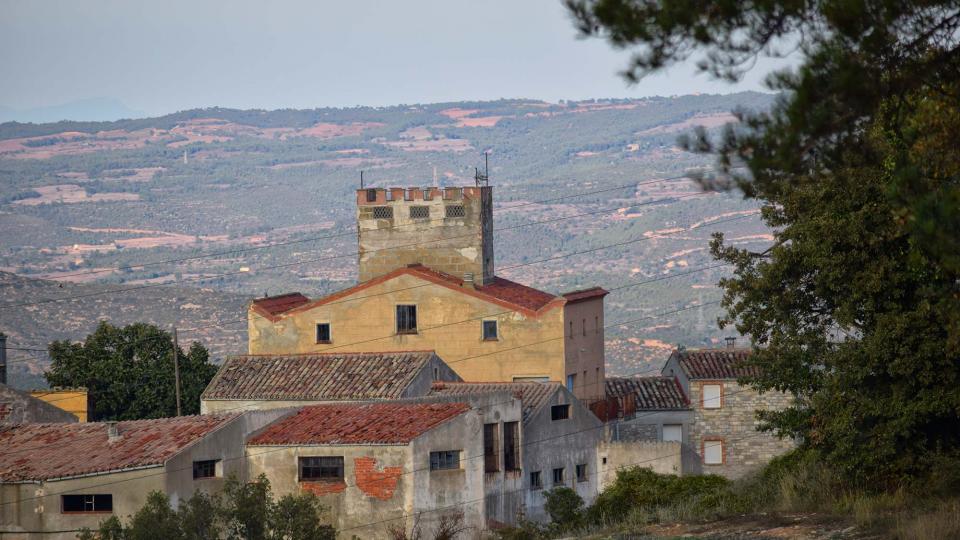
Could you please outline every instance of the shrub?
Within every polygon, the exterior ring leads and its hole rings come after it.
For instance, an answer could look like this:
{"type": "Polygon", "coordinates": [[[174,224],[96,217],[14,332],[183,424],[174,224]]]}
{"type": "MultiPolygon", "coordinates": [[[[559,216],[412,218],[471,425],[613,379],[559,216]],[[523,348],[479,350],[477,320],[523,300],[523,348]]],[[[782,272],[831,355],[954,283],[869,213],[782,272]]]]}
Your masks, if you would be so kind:
{"type": "Polygon", "coordinates": [[[576,529],[583,524],[584,510],[584,501],[574,490],[568,487],[559,487],[544,493],[545,501],[544,508],[550,517],[554,527],[560,531],[568,531],[576,529]]]}
{"type": "Polygon", "coordinates": [[[735,508],[743,506],[732,489],[730,481],[715,475],[689,476],[662,475],[641,466],[618,471],[616,480],[599,495],[589,512],[591,521],[598,523],[622,520],[632,511],[656,512],[658,508],[687,505],[687,513],[698,515],[714,513],[720,508],[735,508]]]}

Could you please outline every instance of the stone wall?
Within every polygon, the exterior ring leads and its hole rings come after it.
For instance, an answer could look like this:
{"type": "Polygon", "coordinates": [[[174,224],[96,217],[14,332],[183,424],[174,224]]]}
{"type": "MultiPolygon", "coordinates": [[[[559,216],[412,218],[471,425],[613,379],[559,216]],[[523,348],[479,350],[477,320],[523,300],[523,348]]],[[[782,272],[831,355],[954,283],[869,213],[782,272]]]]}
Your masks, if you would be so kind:
{"type": "Polygon", "coordinates": [[[705,474],[719,474],[729,478],[737,478],[761,467],[777,456],[793,448],[794,444],[789,439],[783,440],[771,434],[756,431],[760,423],[756,418],[756,410],[777,410],[788,405],[791,399],[787,394],[772,392],[761,394],[751,388],[742,386],[733,380],[711,381],[694,380],[690,382],[689,393],[694,413],[694,421],[690,430],[690,447],[697,454],[701,472],[705,474]],[[705,440],[718,440],[723,442],[723,463],[718,465],[703,464],[703,445],[705,440]],[[717,409],[707,409],[703,408],[702,389],[703,384],[722,384],[721,408],[717,409]]]}
{"type": "Polygon", "coordinates": [[[597,449],[600,472],[600,490],[604,489],[616,479],[617,471],[638,467],[646,467],[660,474],[683,474],[683,449],[681,443],[677,442],[643,441],[631,442],[604,442],[599,444],[597,449]]]}

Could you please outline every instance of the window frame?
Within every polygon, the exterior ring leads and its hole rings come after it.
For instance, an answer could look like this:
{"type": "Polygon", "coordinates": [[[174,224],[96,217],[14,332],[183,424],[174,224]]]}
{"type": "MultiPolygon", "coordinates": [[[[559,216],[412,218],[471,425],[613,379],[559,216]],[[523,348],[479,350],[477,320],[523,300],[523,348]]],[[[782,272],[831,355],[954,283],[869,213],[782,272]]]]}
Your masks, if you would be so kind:
{"type": "Polygon", "coordinates": [[[431,451],[429,457],[429,471],[461,470],[461,450],[442,450],[440,451],[431,451]]]}
{"type": "Polygon", "coordinates": [[[481,320],[481,339],[484,341],[499,341],[499,325],[497,319],[490,319],[486,320],[481,320]],[[492,323],[493,331],[493,336],[489,337],[487,334],[487,328],[489,323],[492,323]]]}
{"type": "Polygon", "coordinates": [[[588,482],[587,465],[588,464],[584,463],[582,464],[575,464],[575,473],[577,482],[588,482]]]}
{"type": "Polygon", "coordinates": [[[220,460],[218,459],[209,459],[205,460],[197,460],[193,461],[193,480],[201,480],[213,478],[217,478],[219,476],[218,472],[220,460]],[[198,476],[198,469],[205,473],[204,467],[212,466],[212,473],[208,475],[204,473],[202,476],[198,476]]]}
{"type": "Polygon", "coordinates": [[[571,404],[557,404],[551,406],[551,421],[569,420],[571,416],[571,404]],[[563,416],[558,416],[557,411],[564,410],[563,416]]]}
{"type": "Polygon", "coordinates": [[[520,439],[520,429],[519,422],[515,421],[503,422],[503,442],[502,447],[503,455],[503,468],[505,472],[513,472],[521,470],[520,439]]]}
{"type": "Polygon", "coordinates": [[[60,499],[61,501],[61,514],[104,514],[113,513],[113,507],[112,494],[104,494],[62,494],[60,499]],[[85,508],[81,510],[66,510],[68,497],[70,499],[82,498],[81,505],[85,508]],[[101,502],[101,506],[109,506],[109,509],[98,509],[97,498],[105,498],[105,502],[101,502]],[[87,505],[92,506],[92,509],[86,509],[87,505]]]}
{"type": "Polygon", "coordinates": [[[701,442],[701,455],[703,464],[710,466],[726,465],[726,448],[725,439],[721,437],[704,437],[701,442]],[[720,462],[708,462],[706,450],[707,448],[707,443],[716,443],[720,450],[720,462]]]}
{"type": "MultiPolygon", "coordinates": [[[[722,381],[703,381],[700,386],[700,396],[701,408],[708,410],[713,410],[722,409],[724,406],[724,386],[722,381]],[[706,389],[709,386],[715,386],[719,388],[718,398],[715,406],[707,406],[706,389]]],[[[711,399],[712,403],[715,400],[711,399]]]]}
{"type": "Polygon", "coordinates": [[[661,442],[683,442],[683,423],[674,423],[672,424],[663,424],[661,428],[661,434],[660,438],[661,442]],[[675,428],[679,429],[680,439],[666,439],[665,436],[667,428],[675,428]]]}
{"type": "Polygon", "coordinates": [[[322,321],[315,323],[315,344],[332,344],[332,324],[329,322],[322,321]],[[320,326],[326,326],[327,340],[320,340],[320,326]]]}
{"type": "Polygon", "coordinates": [[[565,467],[557,467],[552,469],[552,486],[562,486],[566,485],[565,480],[565,467]],[[560,480],[557,480],[558,472],[560,480]]]}
{"type": "Polygon", "coordinates": [[[462,219],[466,217],[466,208],[464,204],[449,204],[444,206],[444,215],[445,219],[462,219]],[[458,210],[451,210],[453,209],[460,209],[458,210]]]}
{"type": "Polygon", "coordinates": [[[345,478],[344,463],[344,456],[298,456],[298,482],[311,481],[327,481],[332,482],[336,481],[343,482],[345,478]],[[304,471],[308,469],[312,470],[317,469],[316,475],[306,475],[304,471]],[[324,464],[323,460],[333,460],[337,465],[324,464]],[[316,460],[316,464],[307,464],[307,460],[316,460]],[[331,469],[336,471],[335,475],[328,474],[331,469]],[[325,473],[324,469],[328,470],[325,473]]]}
{"type": "Polygon", "coordinates": [[[393,207],[388,205],[378,205],[372,207],[371,215],[373,219],[380,219],[393,220],[394,216],[393,207]],[[378,215],[378,213],[384,214],[386,215],[378,215]]]}
{"type": "Polygon", "coordinates": [[[409,208],[409,220],[430,220],[430,206],[426,205],[410,205],[409,208]],[[425,213],[425,215],[413,215],[416,213],[425,213]]]}
{"type": "Polygon", "coordinates": [[[483,426],[483,437],[482,441],[484,452],[484,472],[489,474],[501,471],[500,456],[501,451],[499,422],[493,423],[485,423],[483,426]]]}
{"type": "Polygon", "coordinates": [[[530,486],[530,490],[539,490],[543,489],[542,475],[541,471],[532,471],[529,478],[530,486]]]}
{"type": "MultiPolygon", "coordinates": [[[[418,304],[395,304],[395,324],[396,334],[401,335],[414,335],[418,334],[418,304]],[[413,321],[412,328],[407,328],[401,329],[401,308],[412,308],[412,319],[413,321]]],[[[409,318],[409,313],[404,316],[409,318]]]]}

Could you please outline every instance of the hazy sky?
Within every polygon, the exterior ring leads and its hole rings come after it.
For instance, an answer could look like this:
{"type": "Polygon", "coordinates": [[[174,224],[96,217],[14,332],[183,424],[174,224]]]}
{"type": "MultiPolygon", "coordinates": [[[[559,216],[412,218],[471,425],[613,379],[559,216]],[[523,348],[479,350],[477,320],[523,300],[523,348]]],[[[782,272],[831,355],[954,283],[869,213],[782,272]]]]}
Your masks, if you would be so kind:
{"type": "Polygon", "coordinates": [[[366,1],[279,0],[259,1],[158,0],[145,1],[0,0],[0,105],[22,109],[97,97],[117,98],[131,108],[155,114],[202,106],[266,108],[372,105],[523,97],[549,100],[729,92],[763,89],[761,81],[772,64],[763,61],[740,84],[732,85],[696,74],[691,66],[680,66],[630,87],[616,74],[627,62],[626,52],[613,50],[603,39],[580,40],[560,0],[500,0],[490,1],[442,0],[366,1]]]}

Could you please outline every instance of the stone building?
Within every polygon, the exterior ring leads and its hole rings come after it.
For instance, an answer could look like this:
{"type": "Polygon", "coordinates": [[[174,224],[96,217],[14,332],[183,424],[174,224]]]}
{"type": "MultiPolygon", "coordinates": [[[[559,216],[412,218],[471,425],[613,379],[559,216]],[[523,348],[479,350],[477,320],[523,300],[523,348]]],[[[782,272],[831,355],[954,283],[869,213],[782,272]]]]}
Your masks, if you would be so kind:
{"type": "Polygon", "coordinates": [[[512,396],[521,400],[523,413],[518,436],[510,436],[511,444],[507,444],[507,433],[518,426],[504,424],[503,458],[499,465],[522,479],[521,491],[513,496],[508,506],[522,512],[526,518],[546,522],[543,492],[560,486],[572,487],[589,505],[597,495],[599,483],[596,448],[603,436],[603,424],[568,390],[558,383],[519,382],[515,383],[459,383],[437,382],[431,395],[467,401],[475,405],[477,399],[505,400],[512,396]],[[521,455],[519,462],[512,458],[511,449],[521,455]],[[517,449],[517,440],[523,441],[517,449]]]}
{"type": "Polygon", "coordinates": [[[54,424],[21,424],[0,429],[0,527],[0,536],[16,540],[74,539],[81,527],[95,528],[111,514],[125,518],[140,509],[151,491],[163,491],[175,506],[198,491],[215,492],[221,490],[225,475],[233,474],[242,480],[247,479],[243,444],[249,434],[289,411],[267,411],[118,422],[54,424]]]}
{"type": "Polygon", "coordinates": [[[500,494],[519,489],[518,481],[509,477],[504,470],[492,471],[485,465],[500,453],[499,434],[506,423],[519,421],[520,403],[514,399],[498,403],[488,403],[479,408],[460,402],[429,403],[405,402],[359,404],[347,403],[307,406],[279,420],[249,438],[246,450],[251,476],[266,474],[276,495],[306,492],[315,493],[329,509],[341,537],[391,538],[393,529],[405,530],[408,535],[417,526],[428,539],[443,516],[461,511],[470,536],[476,538],[493,523],[506,519],[500,494]]]}
{"type": "Polygon", "coordinates": [[[333,402],[391,400],[428,395],[433,381],[460,381],[459,377],[432,350],[382,353],[330,353],[295,355],[236,356],[227,359],[201,395],[201,412],[205,414],[214,412],[281,408],[333,402]]]}
{"type": "Polygon", "coordinates": [[[36,423],[72,423],[78,421],[77,417],[53,405],[36,398],[25,392],[11,388],[4,384],[0,384],[0,426],[13,424],[36,423]]]}
{"type": "Polygon", "coordinates": [[[777,392],[760,393],[737,382],[738,378],[751,375],[753,369],[744,363],[752,351],[748,349],[736,349],[731,346],[726,349],[680,349],[673,352],[662,370],[663,376],[676,377],[688,398],[694,417],[689,432],[689,448],[697,456],[696,469],[691,471],[737,478],[764,465],[773,458],[793,448],[794,442],[757,430],[759,423],[756,417],[757,410],[775,410],[788,406],[791,399],[788,394],[777,392]]]}
{"type": "Polygon", "coordinates": [[[604,398],[604,349],[603,288],[593,288],[560,295],[540,291],[496,276],[493,270],[492,225],[492,187],[427,190],[396,188],[357,191],[361,283],[355,286],[314,301],[298,293],[255,300],[248,310],[249,354],[300,354],[337,351],[366,352],[433,350],[464,380],[514,382],[528,379],[565,383],[580,400],[591,401],[604,398]]]}

